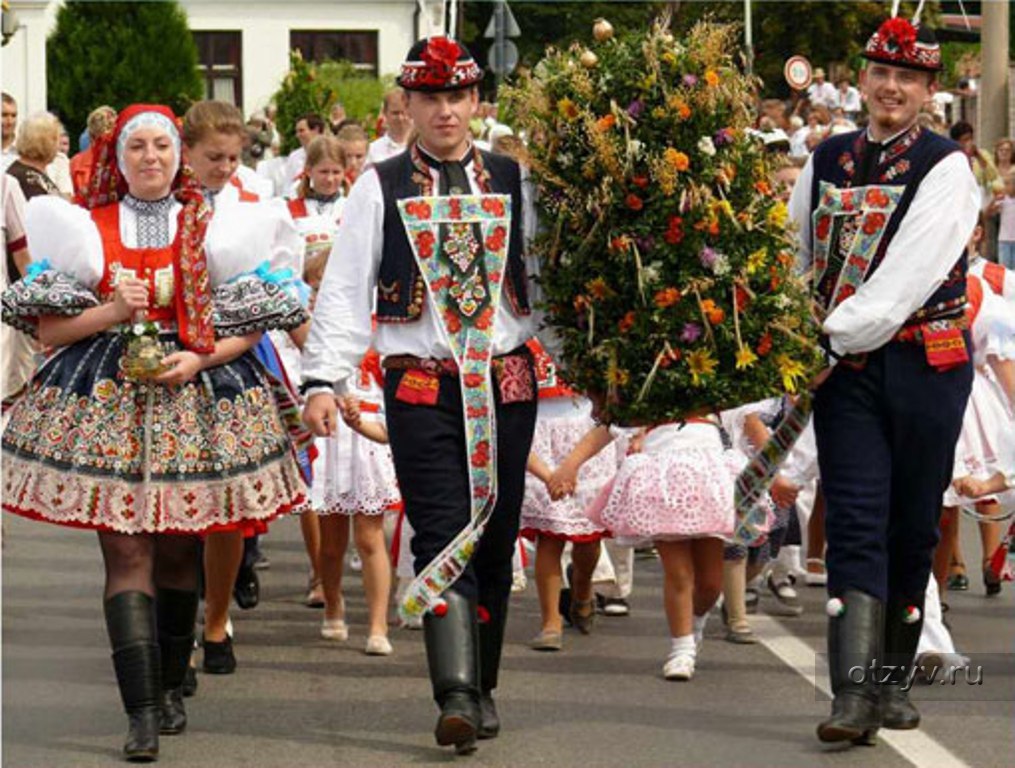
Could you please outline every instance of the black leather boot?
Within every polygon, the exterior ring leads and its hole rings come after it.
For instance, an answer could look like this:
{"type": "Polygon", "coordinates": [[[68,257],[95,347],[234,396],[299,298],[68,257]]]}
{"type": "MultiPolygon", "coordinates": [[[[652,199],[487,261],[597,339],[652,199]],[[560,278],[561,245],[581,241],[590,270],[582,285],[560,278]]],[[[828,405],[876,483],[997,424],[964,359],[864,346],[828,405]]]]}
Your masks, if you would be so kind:
{"type": "Polygon", "coordinates": [[[880,723],[878,673],[881,662],[881,651],[884,617],[884,604],[874,597],[858,590],[848,590],[840,597],[846,608],[842,615],[830,618],[828,634],[828,661],[833,693],[832,712],[830,717],[818,726],[817,733],[822,742],[850,741],[856,744],[873,744],[880,723]]]}
{"type": "Polygon", "coordinates": [[[159,706],[160,684],[160,653],[156,640],[154,602],[150,596],[137,591],[119,593],[105,601],[104,606],[107,628],[113,650],[112,656],[122,700],[129,719],[129,728],[124,750],[125,759],[132,762],[152,762],[158,758],[160,711],[159,706]]]}
{"type": "Polygon", "coordinates": [[[160,732],[165,735],[179,734],[186,728],[187,720],[183,699],[184,693],[183,686],[193,648],[194,630],[198,600],[197,592],[168,589],[159,589],[156,596],[158,627],[158,636],[161,656],[162,688],[160,704],[161,710],[160,732]]]}
{"type": "Polygon", "coordinates": [[[449,590],[444,595],[447,611],[439,616],[429,611],[424,617],[424,634],[430,675],[435,700],[442,710],[435,729],[436,742],[442,746],[453,745],[458,755],[473,752],[481,719],[479,704],[479,669],[476,606],[475,602],[449,590]]]}
{"type": "Polygon", "coordinates": [[[924,596],[920,595],[918,599],[908,600],[890,597],[886,607],[884,643],[884,670],[881,680],[882,725],[886,728],[896,730],[916,729],[920,722],[920,714],[909,698],[908,688],[912,681],[916,651],[923,624],[924,596]]]}
{"type": "Polygon", "coordinates": [[[505,597],[488,606],[484,606],[487,615],[482,616],[478,627],[479,633],[480,667],[480,695],[481,723],[477,734],[479,739],[493,739],[499,734],[500,721],[491,692],[497,687],[499,669],[508,610],[509,597],[505,597]]]}

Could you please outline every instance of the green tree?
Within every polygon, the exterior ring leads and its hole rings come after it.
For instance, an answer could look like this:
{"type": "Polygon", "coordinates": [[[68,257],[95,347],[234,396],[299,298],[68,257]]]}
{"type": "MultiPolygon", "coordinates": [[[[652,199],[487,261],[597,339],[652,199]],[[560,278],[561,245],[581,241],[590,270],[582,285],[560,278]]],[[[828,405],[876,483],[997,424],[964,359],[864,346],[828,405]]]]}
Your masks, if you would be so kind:
{"type": "Polygon", "coordinates": [[[369,131],[380,110],[385,89],[394,84],[389,78],[378,78],[357,72],[351,63],[344,61],[325,61],[319,64],[304,60],[297,49],[290,54],[290,68],[272,99],[277,108],[276,123],[281,136],[283,152],[290,152],[299,145],[295,137],[295,124],[302,115],[317,113],[327,120],[332,105],[340,100],[348,118],[359,121],[369,131]]]}
{"type": "Polygon", "coordinates": [[[91,2],[71,0],[58,10],[56,28],[47,41],[47,86],[50,106],[62,118],[73,140],[85,126],[88,113],[98,105],[108,104],[118,109],[135,102],[163,103],[179,114],[203,94],[203,82],[199,73],[197,52],[185,13],[176,2],[91,2]]]}

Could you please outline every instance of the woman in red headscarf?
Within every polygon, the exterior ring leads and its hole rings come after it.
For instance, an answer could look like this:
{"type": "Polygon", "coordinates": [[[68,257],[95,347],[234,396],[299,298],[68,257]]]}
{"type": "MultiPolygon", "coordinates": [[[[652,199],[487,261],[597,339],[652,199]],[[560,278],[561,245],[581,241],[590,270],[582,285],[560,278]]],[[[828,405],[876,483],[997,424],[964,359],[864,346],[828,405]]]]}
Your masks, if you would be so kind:
{"type": "Polygon", "coordinates": [[[299,417],[250,351],[265,329],[298,327],[308,317],[297,301],[259,270],[272,237],[247,217],[240,227],[226,209],[212,217],[209,204],[180,167],[180,139],[173,113],[161,105],[133,105],[121,113],[113,132],[98,145],[92,184],[82,210],[54,197],[26,209],[26,225],[33,261],[26,276],[3,294],[3,320],[34,334],[52,351],[12,410],[2,442],[5,463],[3,509],[54,523],[97,530],[106,570],[104,608],[118,682],[130,723],[125,753],[130,760],[154,760],[158,754],[158,733],[179,733],[187,723],[179,690],[191,650],[197,598],[198,534],[245,520],[268,520],[302,502],[304,489],[290,441],[291,416],[299,417]]]}

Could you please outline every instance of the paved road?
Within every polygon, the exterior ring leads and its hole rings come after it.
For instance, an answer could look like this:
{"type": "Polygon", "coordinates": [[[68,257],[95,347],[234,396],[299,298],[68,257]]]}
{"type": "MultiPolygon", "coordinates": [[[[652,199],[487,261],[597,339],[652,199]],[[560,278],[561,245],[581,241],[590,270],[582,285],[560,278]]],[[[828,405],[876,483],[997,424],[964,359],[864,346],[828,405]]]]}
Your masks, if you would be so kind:
{"type": "MultiPolygon", "coordinates": [[[[822,590],[804,590],[808,613],[797,619],[756,621],[767,645],[735,646],[721,641],[718,619],[710,625],[695,679],[686,684],[664,682],[659,673],[668,642],[661,609],[659,564],[638,561],[632,616],[600,620],[592,637],[568,633],[563,654],[537,654],[524,645],[539,625],[534,585],[514,601],[499,699],[505,729],[500,739],[484,743],[475,757],[457,760],[478,766],[828,766],[858,768],[876,759],[879,766],[1010,766],[1015,749],[1015,682],[1009,656],[991,660],[984,687],[975,691],[917,691],[917,697],[942,699],[921,704],[925,727],[872,750],[824,751],[814,738],[814,725],[827,712],[827,701],[803,675],[814,673],[815,651],[823,646],[822,590]],[[991,671],[1006,663],[1006,676],[991,671]],[[802,665],[799,674],[786,661],[802,665]]],[[[275,525],[266,547],[273,565],[263,576],[263,601],[255,611],[235,615],[239,672],[229,677],[200,676],[200,691],[187,703],[191,725],[185,735],[163,738],[161,763],[165,765],[268,768],[440,764],[457,759],[434,746],[431,734],[434,719],[420,632],[394,631],[395,656],[372,659],[361,654],[365,611],[358,576],[348,576],[347,597],[353,634],[348,644],[338,647],[317,639],[321,614],[298,603],[306,575],[297,523],[289,519],[275,525]]],[[[102,571],[95,535],[6,517],[3,557],[3,765],[20,768],[85,768],[118,764],[125,724],[117,696],[100,607],[102,571]]],[[[976,583],[970,593],[950,595],[956,640],[965,652],[1010,654],[1015,633],[1015,590],[1009,584],[1000,598],[988,601],[976,583]]],[[[967,524],[967,559],[975,562],[974,530],[967,524]]]]}

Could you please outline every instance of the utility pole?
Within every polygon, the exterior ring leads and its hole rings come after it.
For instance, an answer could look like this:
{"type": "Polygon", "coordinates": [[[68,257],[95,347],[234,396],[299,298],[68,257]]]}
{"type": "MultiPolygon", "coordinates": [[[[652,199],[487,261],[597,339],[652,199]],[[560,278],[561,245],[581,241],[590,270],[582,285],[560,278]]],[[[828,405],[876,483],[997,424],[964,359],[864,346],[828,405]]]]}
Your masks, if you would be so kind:
{"type": "Polygon", "coordinates": [[[978,97],[979,127],[976,140],[981,147],[990,148],[1000,138],[1009,136],[1008,114],[1009,36],[1009,0],[984,0],[981,5],[981,44],[982,72],[978,97]]]}

